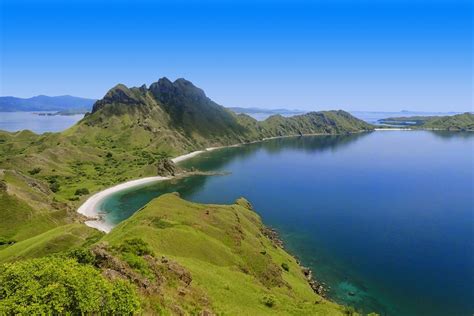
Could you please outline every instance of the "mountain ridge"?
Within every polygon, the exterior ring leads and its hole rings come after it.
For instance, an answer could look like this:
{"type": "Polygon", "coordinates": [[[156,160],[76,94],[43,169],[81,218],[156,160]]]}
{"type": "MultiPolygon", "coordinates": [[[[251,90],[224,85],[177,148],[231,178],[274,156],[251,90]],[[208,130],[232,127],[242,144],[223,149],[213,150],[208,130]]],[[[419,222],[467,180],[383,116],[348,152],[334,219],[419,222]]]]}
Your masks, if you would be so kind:
{"type": "MultiPolygon", "coordinates": [[[[173,82],[165,77],[153,83],[148,88],[144,85],[140,87],[127,87],[122,84],[118,84],[108,91],[103,98],[95,102],[91,113],[84,118],[79,124],[100,127],[112,120],[126,121],[132,129],[134,125],[142,125],[144,129],[150,131],[153,137],[160,137],[158,131],[166,129],[178,139],[185,138],[195,144],[194,150],[212,146],[218,146],[249,142],[271,137],[326,133],[347,133],[372,130],[373,126],[355,118],[348,113],[341,110],[337,111],[331,111],[311,112],[287,118],[278,115],[274,115],[263,121],[258,121],[245,114],[238,114],[216,103],[206,96],[205,92],[186,79],[180,78],[173,82]]],[[[175,153],[180,154],[185,152],[182,150],[175,153]]]]}
{"type": "Polygon", "coordinates": [[[87,98],[77,97],[69,95],[53,96],[40,95],[28,98],[22,98],[11,96],[0,96],[0,112],[30,111],[81,111],[85,112],[90,111],[92,104],[97,100],[87,98]]]}

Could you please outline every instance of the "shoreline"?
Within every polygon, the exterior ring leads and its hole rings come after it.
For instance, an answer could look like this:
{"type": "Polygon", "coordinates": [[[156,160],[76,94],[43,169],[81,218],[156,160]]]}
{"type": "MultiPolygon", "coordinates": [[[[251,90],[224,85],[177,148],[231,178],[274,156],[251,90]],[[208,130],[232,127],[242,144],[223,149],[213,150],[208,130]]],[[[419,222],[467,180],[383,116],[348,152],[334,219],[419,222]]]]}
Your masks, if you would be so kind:
{"type": "MultiPolygon", "coordinates": [[[[105,189],[94,194],[88,198],[78,207],[76,211],[88,219],[83,223],[92,228],[94,228],[106,233],[110,232],[115,226],[105,221],[100,209],[101,203],[110,195],[114,193],[135,187],[150,183],[173,179],[183,175],[180,175],[167,177],[159,176],[154,176],[136,179],[124,182],[105,189]]],[[[246,143],[241,143],[225,146],[209,147],[202,150],[195,151],[175,157],[170,159],[174,164],[194,157],[200,154],[224,148],[239,147],[246,144],[252,144],[274,139],[283,138],[307,136],[313,136],[330,135],[332,134],[315,133],[313,134],[293,135],[281,136],[277,136],[265,138],[246,143]]]]}
{"type": "Polygon", "coordinates": [[[375,128],[374,131],[412,131],[415,129],[409,128],[375,128]]]}
{"type": "MultiPolygon", "coordinates": [[[[78,213],[83,215],[89,219],[83,222],[84,224],[92,228],[94,228],[106,233],[110,232],[115,226],[105,221],[100,209],[101,204],[109,195],[128,189],[151,183],[169,180],[182,176],[183,175],[178,175],[174,176],[170,176],[166,177],[162,176],[156,176],[141,178],[124,182],[95,193],[82,203],[77,210],[78,213]]],[[[230,147],[237,147],[243,144],[234,144],[236,145],[214,147],[210,147],[203,150],[196,151],[169,159],[174,163],[178,163],[196,156],[200,154],[218,149],[230,147]]]]}
{"type": "Polygon", "coordinates": [[[161,181],[171,179],[171,177],[153,176],[155,177],[150,177],[142,178],[125,182],[108,188],[104,190],[98,192],[93,195],[86,200],[77,210],[77,212],[89,218],[89,219],[83,223],[90,227],[95,228],[106,233],[110,232],[110,231],[114,226],[104,221],[102,216],[100,212],[100,207],[101,203],[105,200],[105,198],[114,193],[134,187],[146,184],[148,183],[161,181]]]}

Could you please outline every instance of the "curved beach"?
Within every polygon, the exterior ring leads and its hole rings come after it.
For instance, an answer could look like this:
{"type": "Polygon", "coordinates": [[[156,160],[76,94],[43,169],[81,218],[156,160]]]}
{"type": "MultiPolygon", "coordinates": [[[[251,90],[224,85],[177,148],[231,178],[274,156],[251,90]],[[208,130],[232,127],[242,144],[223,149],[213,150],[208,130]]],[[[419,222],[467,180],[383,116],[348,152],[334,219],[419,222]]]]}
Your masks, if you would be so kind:
{"type": "Polygon", "coordinates": [[[110,195],[117,192],[133,187],[138,186],[149,183],[154,182],[171,179],[168,177],[156,176],[154,177],[149,177],[128,181],[106,189],[97,193],[93,195],[89,198],[78,208],[77,212],[86,216],[92,219],[85,222],[85,224],[91,227],[95,228],[104,232],[109,232],[113,227],[112,225],[104,221],[100,213],[100,206],[104,199],[110,195]]]}
{"type": "MultiPolygon", "coordinates": [[[[103,201],[110,195],[120,191],[150,183],[155,182],[172,179],[174,177],[152,176],[154,177],[149,177],[132,180],[122,183],[98,192],[91,196],[77,209],[77,212],[89,218],[90,219],[84,222],[89,227],[95,228],[106,233],[110,232],[114,225],[106,222],[101,214],[101,210],[100,208],[103,201]]],[[[207,151],[210,151],[224,147],[211,147],[204,150],[196,151],[170,159],[175,163],[177,163],[196,156],[207,151]]]]}

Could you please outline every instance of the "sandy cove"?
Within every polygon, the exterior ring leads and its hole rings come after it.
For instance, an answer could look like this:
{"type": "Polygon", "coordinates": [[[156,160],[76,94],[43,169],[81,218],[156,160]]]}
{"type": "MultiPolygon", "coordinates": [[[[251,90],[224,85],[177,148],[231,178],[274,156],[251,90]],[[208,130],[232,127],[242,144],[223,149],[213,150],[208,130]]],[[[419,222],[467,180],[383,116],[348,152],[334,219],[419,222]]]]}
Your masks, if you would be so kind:
{"type": "MultiPolygon", "coordinates": [[[[103,201],[111,194],[142,185],[155,182],[172,179],[172,177],[153,176],[155,177],[149,177],[128,181],[103,190],[89,197],[76,211],[90,219],[84,222],[89,227],[95,228],[106,233],[110,232],[114,225],[106,222],[103,218],[100,207],[103,201]]],[[[196,156],[202,153],[226,147],[236,147],[241,145],[234,145],[230,146],[211,147],[204,150],[196,151],[170,159],[175,163],[177,163],[196,156]]]]}

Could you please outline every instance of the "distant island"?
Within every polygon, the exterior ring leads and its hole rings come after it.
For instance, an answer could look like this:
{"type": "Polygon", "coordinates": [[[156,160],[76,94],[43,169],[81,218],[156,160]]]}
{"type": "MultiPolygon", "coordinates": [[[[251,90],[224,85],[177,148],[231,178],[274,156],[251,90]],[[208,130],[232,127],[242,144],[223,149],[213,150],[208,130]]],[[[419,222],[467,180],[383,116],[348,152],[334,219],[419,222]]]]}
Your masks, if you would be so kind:
{"type": "Polygon", "coordinates": [[[379,120],[380,123],[390,125],[403,126],[418,129],[448,130],[451,131],[474,131],[474,114],[467,111],[466,113],[448,116],[423,116],[401,117],[392,117],[384,119],[379,120]]]}
{"type": "Polygon", "coordinates": [[[29,98],[21,98],[10,96],[6,96],[0,97],[0,112],[15,112],[26,111],[30,112],[39,111],[55,111],[59,113],[56,115],[72,115],[70,113],[85,113],[91,110],[93,103],[97,100],[66,95],[62,96],[50,96],[41,95],[29,98]]]}
{"type": "Polygon", "coordinates": [[[269,109],[254,107],[228,107],[228,109],[236,113],[249,114],[260,114],[258,113],[273,115],[278,114],[286,116],[293,115],[303,114],[307,112],[307,111],[288,109],[281,108],[277,109],[269,109]]]}
{"type": "Polygon", "coordinates": [[[354,311],[350,308],[338,305],[324,298],[324,288],[312,278],[311,271],[300,266],[297,261],[283,249],[276,233],[263,225],[249,202],[241,198],[232,205],[206,205],[187,202],[172,194],[159,197],[105,235],[85,225],[86,218],[75,210],[92,194],[122,182],[150,176],[185,176],[193,172],[177,167],[170,158],[208,148],[261,141],[268,138],[322,134],[342,134],[372,131],[374,127],[343,111],[312,112],[287,118],[276,114],[261,122],[245,114],[238,114],[215,103],[201,90],[185,79],[173,81],[163,78],[147,87],[131,88],[119,84],[108,91],[102,99],[95,102],[90,113],[75,125],[60,133],[35,134],[27,130],[13,133],[0,130],[0,262],[14,262],[0,272],[0,281],[10,279],[14,273],[20,273],[30,281],[32,269],[39,269],[43,274],[34,280],[45,286],[54,283],[62,289],[66,282],[73,291],[70,297],[39,298],[25,311],[17,304],[35,283],[25,282],[21,291],[13,284],[0,307],[4,313],[53,313],[58,308],[76,313],[106,311],[112,313],[195,313],[206,315],[219,313],[264,315],[278,313],[347,315],[354,311]],[[86,292],[103,297],[101,301],[89,296],[78,306],[73,303],[86,292]],[[86,281],[77,284],[79,276],[86,281]],[[51,270],[63,272],[50,275],[51,270]],[[164,240],[170,241],[166,247],[164,240]]]}

